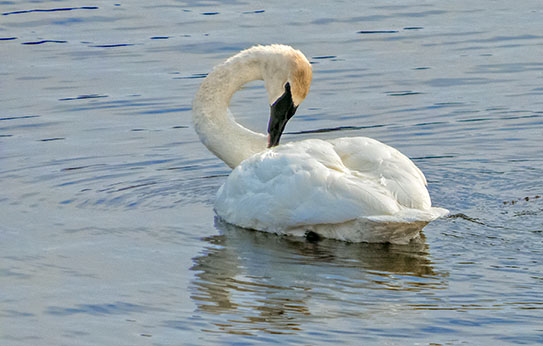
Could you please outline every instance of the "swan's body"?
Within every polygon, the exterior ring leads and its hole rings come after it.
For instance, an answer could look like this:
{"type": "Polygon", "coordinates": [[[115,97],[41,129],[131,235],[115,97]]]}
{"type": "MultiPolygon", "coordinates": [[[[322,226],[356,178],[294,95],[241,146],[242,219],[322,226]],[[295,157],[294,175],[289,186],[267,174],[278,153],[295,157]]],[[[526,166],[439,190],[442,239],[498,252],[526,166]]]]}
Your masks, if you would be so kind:
{"type": "Polygon", "coordinates": [[[350,241],[383,242],[405,242],[417,236],[424,225],[448,211],[440,208],[432,208],[423,173],[405,156],[395,149],[375,140],[363,137],[343,138],[326,141],[313,139],[267,148],[278,143],[284,125],[307,94],[311,77],[311,68],[304,55],[286,45],[256,46],[238,54],[215,68],[204,81],[194,100],[193,115],[195,127],[203,143],[214,153],[234,169],[223,186],[219,189],[215,206],[216,214],[226,221],[241,227],[283,234],[303,235],[310,230],[321,236],[350,241]],[[272,108],[268,137],[251,131],[236,123],[227,107],[231,97],[243,84],[256,79],[264,79],[272,108]],[[276,119],[281,110],[286,114],[278,126],[276,119]]]}

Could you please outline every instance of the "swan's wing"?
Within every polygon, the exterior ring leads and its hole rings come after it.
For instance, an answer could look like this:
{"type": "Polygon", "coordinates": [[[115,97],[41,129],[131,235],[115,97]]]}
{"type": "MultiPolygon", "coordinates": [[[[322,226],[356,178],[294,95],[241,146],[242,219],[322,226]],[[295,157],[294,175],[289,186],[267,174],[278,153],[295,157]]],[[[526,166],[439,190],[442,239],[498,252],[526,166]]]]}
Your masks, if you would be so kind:
{"type": "MultiPolygon", "coordinates": [[[[374,177],[377,173],[371,173],[371,166],[379,168],[379,162],[383,161],[386,151],[372,160],[374,155],[369,154],[365,160],[356,159],[356,151],[350,147],[362,143],[355,142],[348,144],[348,140],[327,142],[320,140],[307,140],[281,146],[255,155],[241,163],[231,174],[218,192],[215,208],[218,215],[229,222],[247,228],[272,230],[314,224],[333,224],[370,216],[396,215],[402,208],[390,191],[393,178],[383,178],[391,181],[389,186],[384,185],[382,179],[374,177]],[[353,152],[345,163],[353,162],[359,165],[359,171],[352,165],[347,167],[340,154],[347,156],[348,148],[353,152]]],[[[380,148],[376,143],[372,149],[380,148]]]]}
{"type": "Polygon", "coordinates": [[[391,147],[373,139],[364,137],[356,137],[352,138],[342,138],[331,140],[330,142],[346,167],[352,171],[357,173],[362,177],[371,181],[378,182],[389,191],[396,200],[404,207],[418,209],[429,209],[431,206],[431,201],[426,186],[427,182],[422,172],[415,165],[411,160],[397,150],[391,147]]]}

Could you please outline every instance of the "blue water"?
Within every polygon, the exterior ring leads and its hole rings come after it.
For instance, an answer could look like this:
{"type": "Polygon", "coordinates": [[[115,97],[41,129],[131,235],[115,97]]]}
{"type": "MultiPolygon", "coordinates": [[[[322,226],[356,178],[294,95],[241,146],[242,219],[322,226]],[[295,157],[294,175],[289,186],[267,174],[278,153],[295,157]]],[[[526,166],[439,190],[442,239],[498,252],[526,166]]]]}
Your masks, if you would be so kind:
{"type": "MultiPolygon", "coordinates": [[[[0,1],[0,345],[178,345],[275,343],[308,344],[543,344],[543,100],[543,8],[540,1],[461,1],[434,3],[416,1],[376,2],[211,2],[166,0],[157,2],[0,1]],[[427,176],[434,205],[450,209],[453,216],[425,226],[422,240],[405,246],[325,241],[314,243],[239,229],[214,221],[213,197],[231,170],[202,146],[191,125],[191,100],[199,84],[213,65],[256,43],[286,43],[303,51],[313,65],[314,77],[311,92],[287,127],[283,141],[344,136],[369,136],[390,144],[412,158],[427,176]]],[[[241,123],[265,132],[269,109],[262,84],[254,82],[234,97],[232,108],[241,123]]]]}

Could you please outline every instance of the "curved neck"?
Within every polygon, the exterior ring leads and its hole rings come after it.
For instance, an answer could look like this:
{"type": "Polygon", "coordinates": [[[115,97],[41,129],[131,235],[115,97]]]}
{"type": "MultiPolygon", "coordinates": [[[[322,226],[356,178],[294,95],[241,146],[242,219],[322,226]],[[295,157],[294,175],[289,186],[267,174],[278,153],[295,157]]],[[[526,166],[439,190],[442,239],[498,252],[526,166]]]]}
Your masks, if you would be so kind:
{"type": "Polygon", "coordinates": [[[195,129],[204,145],[230,167],[234,168],[245,159],[267,148],[267,136],[250,130],[237,123],[228,109],[229,104],[233,94],[248,82],[259,79],[263,79],[258,58],[246,55],[233,57],[215,68],[202,83],[193,101],[193,121],[195,129]]]}

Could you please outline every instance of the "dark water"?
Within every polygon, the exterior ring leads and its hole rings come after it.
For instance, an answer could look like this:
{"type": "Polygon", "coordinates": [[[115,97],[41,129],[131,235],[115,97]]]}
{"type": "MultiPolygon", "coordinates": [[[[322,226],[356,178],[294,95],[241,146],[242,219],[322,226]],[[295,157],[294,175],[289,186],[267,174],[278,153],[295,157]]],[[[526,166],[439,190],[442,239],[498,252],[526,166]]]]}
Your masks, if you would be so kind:
{"type": "MultiPolygon", "coordinates": [[[[143,2],[0,1],[0,345],[151,345],[275,343],[310,344],[543,344],[543,60],[543,8],[540,1],[497,1],[434,3],[414,2],[276,2],[272,3],[176,1],[143,2]],[[255,43],[287,43],[301,49],[313,63],[314,79],[310,94],[288,126],[285,140],[361,135],[376,138],[405,152],[425,172],[434,204],[451,210],[453,217],[433,222],[423,230],[423,240],[406,246],[356,244],[328,241],[313,243],[216,225],[212,208],[215,193],[230,171],[200,144],[191,126],[191,99],[201,80],[214,64],[255,43]]],[[[234,98],[232,108],[243,124],[265,131],[268,109],[262,84],[254,82],[234,98]]]]}

